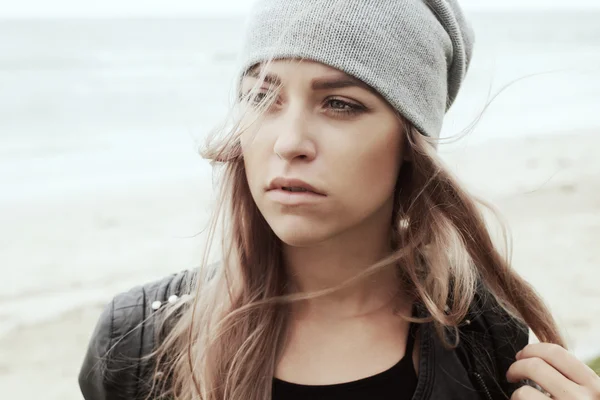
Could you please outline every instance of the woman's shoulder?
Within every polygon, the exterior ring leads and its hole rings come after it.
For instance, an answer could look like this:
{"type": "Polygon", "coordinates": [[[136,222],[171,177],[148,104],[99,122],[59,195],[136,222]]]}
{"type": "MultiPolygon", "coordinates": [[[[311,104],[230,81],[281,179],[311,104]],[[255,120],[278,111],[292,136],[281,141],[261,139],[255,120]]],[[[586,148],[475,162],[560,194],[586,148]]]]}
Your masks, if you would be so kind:
{"type": "Polygon", "coordinates": [[[473,302],[469,311],[469,317],[472,322],[471,329],[479,330],[481,334],[486,334],[494,341],[494,345],[501,354],[504,351],[512,354],[516,348],[519,350],[527,344],[529,339],[529,327],[520,319],[514,316],[508,312],[482,283],[479,283],[473,302]]]}
{"type": "Polygon", "coordinates": [[[141,397],[145,390],[142,377],[150,371],[151,365],[143,358],[154,350],[155,342],[155,312],[170,300],[173,301],[188,291],[195,272],[191,270],[171,275],[133,288],[126,292],[116,295],[105,307],[92,334],[79,375],[79,385],[85,400],[102,400],[135,399],[141,397]]]}
{"type": "Polygon", "coordinates": [[[510,314],[480,282],[475,297],[464,324],[460,327],[461,340],[458,350],[461,359],[471,374],[476,375],[476,381],[483,381],[487,386],[487,390],[493,394],[492,398],[506,398],[504,393],[512,393],[520,386],[506,381],[506,373],[509,368],[516,360],[516,353],[525,347],[529,341],[529,327],[521,320],[510,314]]]}

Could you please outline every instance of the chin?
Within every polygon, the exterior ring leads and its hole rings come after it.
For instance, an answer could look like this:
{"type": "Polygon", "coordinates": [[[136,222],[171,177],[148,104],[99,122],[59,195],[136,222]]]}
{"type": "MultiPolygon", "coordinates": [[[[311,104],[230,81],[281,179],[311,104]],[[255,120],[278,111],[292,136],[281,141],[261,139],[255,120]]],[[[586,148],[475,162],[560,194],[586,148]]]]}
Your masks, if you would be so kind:
{"type": "Polygon", "coordinates": [[[321,243],[334,235],[333,230],[319,223],[304,221],[277,221],[277,222],[269,224],[277,237],[284,243],[290,246],[299,247],[309,247],[321,243]]]}

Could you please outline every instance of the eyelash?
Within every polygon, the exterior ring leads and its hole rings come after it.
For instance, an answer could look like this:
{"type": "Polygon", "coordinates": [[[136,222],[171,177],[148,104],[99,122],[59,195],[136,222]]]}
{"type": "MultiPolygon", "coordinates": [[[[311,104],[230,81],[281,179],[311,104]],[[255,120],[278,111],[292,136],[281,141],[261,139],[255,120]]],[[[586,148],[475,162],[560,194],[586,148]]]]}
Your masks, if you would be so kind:
{"type": "Polygon", "coordinates": [[[328,102],[332,102],[334,101],[338,102],[344,106],[349,108],[343,110],[337,109],[333,111],[338,114],[349,115],[357,115],[365,111],[365,107],[354,104],[338,99],[332,98],[334,99],[329,99],[328,102]]]}
{"type": "MultiPolygon", "coordinates": [[[[342,110],[340,109],[331,109],[335,114],[347,116],[352,116],[357,115],[367,110],[364,106],[355,104],[339,99],[335,98],[327,99],[327,103],[336,102],[340,103],[343,106],[348,108],[342,110]]],[[[252,105],[258,105],[262,100],[257,102],[253,102],[252,99],[248,99],[252,105]]],[[[263,92],[260,92],[255,95],[267,95],[263,92]]],[[[247,94],[241,97],[246,97],[249,95],[247,94]]]]}

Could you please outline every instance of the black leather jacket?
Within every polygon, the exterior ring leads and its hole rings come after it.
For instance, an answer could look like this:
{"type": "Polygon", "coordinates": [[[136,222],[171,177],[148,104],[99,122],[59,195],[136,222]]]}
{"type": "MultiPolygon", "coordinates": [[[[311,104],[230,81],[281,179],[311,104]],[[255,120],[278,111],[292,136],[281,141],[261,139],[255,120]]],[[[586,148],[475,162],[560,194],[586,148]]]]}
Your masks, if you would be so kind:
{"type": "MultiPolygon", "coordinates": [[[[461,340],[458,349],[446,350],[431,325],[427,323],[420,327],[420,359],[418,383],[413,400],[439,399],[474,400],[478,399],[491,400],[508,399],[517,386],[507,382],[505,376],[509,366],[515,361],[516,353],[528,343],[528,329],[500,310],[485,290],[480,287],[471,311],[460,329],[461,340]],[[476,343],[477,348],[472,348],[471,343],[476,343]]],[[[145,398],[154,368],[150,361],[140,360],[154,349],[156,341],[153,302],[165,302],[173,295],[182,296],[186,280],[192,278],[193,272],[186,271],[136,288],[116,296],[106,307],[99,320],[92,336],[79,376],[79,384],[85,400],[135,400],[145,398]]]]}

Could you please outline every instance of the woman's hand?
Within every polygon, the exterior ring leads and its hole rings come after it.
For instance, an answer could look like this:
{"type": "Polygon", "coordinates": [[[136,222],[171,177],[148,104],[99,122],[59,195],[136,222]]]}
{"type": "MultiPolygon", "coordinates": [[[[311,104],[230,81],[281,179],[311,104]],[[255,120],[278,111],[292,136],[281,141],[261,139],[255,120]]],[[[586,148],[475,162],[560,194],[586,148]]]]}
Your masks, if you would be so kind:
{"type": "MultiPolygon", "coordinates": [[[[528,345],[516,355],[517,361],[507,370],[507,378],[509,382],[517,382],[527,379],[531,379],[539,385],[555,399],[560,400],[600,400],[600,377],[590,368],[562,347],[555,344],[539,343],[528,345]]],[[[514,392],[510,400],[542,400],[548,398],[545,394],[530,386],[523,386],[514,392]]]]}

